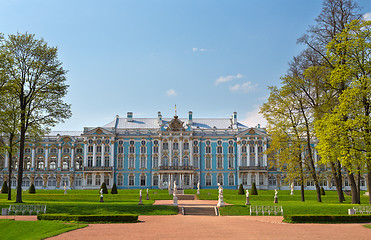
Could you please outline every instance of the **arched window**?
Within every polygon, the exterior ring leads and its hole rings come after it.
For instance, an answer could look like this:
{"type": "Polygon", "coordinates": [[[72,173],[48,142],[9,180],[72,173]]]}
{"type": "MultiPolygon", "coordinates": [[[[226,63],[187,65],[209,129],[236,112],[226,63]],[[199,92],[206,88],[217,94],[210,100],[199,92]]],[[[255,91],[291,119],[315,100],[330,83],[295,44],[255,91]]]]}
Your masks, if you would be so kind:
{"type": "Polygon", "coordinates": [[[221,155],[217,156],[217,167],[218,169],[222,169],[223,167],[223,157],[224,156],[221,155]]]}
{"type": "Polygon", "coordinates": [[[56,178],[54,177],[49,177],[48,180],[48,187],[56,187],[56,178]]]}
{"type": "Polygon", "coordinates": [[[183,165],[185,166],[189,166],[189,157],[188,156],[184,156],[183,161],[183,165]]]}
{"type": "Polygon", "coordinates": [[[22,187],[29,187],[30,185],[30,179],[28,177],[24,177],[22,180],[22,187]]]}
{"type": "Polygon", "coordinates": [[[101,184],[101,176],[100,175],[96,175],[95,178],[95,185],[100,186],[101,184]]]}
{"type": "Polygon", "coordinates": [[[193,160],[193,164],[194,168],[199,168],[199,159],[197,155],[194,155],[193,160]]]}
{"type": "Polygon", "coordinates": [[[205,168],[207,169],[211,169],[211,156],[209,155],[208,154],[205,158],[205,168]]]}
{"type": "Polygon", "coordinates": [[[247,166],[247,156],[243,155],[245,156],[242,156],[241,161],[241,166],[247,166]]]}
{"type": "Polygon", "coordinates": [[[140,159],[140,168],[146,168],[146,156],[144,155],[142,155],[140,159]]]}
{"type": "Polygon", "coordinates": [[[222,185],[223,185],[223,175],[221,174],[220,173],[217,177],[217,182],[222,185]]]}
{"type": "Polygon", "coordinates": [[[242,183],[243,185],[247,185],[248,183],[247,182],[248,178],[246,173],[244,174],[242,174],[242,183]]]}
{"type": "Polygon", "coordinates": [[[35,185],[34,183],[35,187],[43,187],[43,179],[40,177],[36,177],[34,181],[35,185]]]}
{"type": "Polygon", "coordinates": [[[87,178],[87,185],[90,186],[92,185],[92,175],[88,175],[87,178]]]}
{"type": "Polygon", "coordinates": [[[153,157],[153,168],[158,168],[158,157],[159,156],[155,155],[153,157]]]}
{"type": "Polygon", "coordinates": [[[207,186],[211,186],[212,184],[212,182],[211,175],[206,175],[205,179],[206,185],[207,186]]]}
{"type": "Polygon", "coordinates": [[[63,157],[63,159],[62,166],[63,170],[67,170],[69,167],[69,157],[63,157]]]}
{"type": "Polygon", "coordinates": [[[178,156],[174,156],[173,159],[172,167],[173,166],[178,166],[179,165],[178,156]]]}
{"type": "Polygon", "coordinates": [[[162,159],[162,165],[164,166],[168,166],[168,156],[164,156],[162,159]]]}
{"type": "Polygon", "coordinates": [[[123,176],[122,175],[118,175],[117,178],[117,185],[119,186],[123,186],[123,176]]]}
{"type": "Polygon", "coordinates": [[[234,174],[230,174],[228,177],[228,185],[233,186],[234,184],[234,174]]]}
{"type": "Polygon", "coordinates": [[[145,175],[141,175],[140,178],[140,184],[141,186],[145,186],[146,184],[146,176],[145,175]]]}

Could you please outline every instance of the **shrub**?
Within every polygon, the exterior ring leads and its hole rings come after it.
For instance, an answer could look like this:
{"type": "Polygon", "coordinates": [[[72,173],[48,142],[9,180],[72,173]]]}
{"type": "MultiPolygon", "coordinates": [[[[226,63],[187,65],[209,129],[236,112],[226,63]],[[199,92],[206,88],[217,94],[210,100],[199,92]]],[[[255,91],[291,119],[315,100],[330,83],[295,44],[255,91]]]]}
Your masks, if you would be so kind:
{"type": "Polygon", "coordinates": [[[106,186],[105,182],[103,182],[100,188],[101,189],[103,189],[103,194],[108,194],[107,186],[106,186]]]}
{"type": "Polygon", "coordinates": [[[1,193],[5,193],[3,194],[8,193],[8,188],[7,181],[4,181],[1,189],[1,193]]]}
{"type": "Polygon", "coordinates": [[[250,193],[250,195],[258,195],[258,193],[255,182],[253,182],[252,185],[250,193]]]}
{"type": "Polygon", "coordinates": [[[35,194],[36,192],[34,185],[35,184],[31,184],[30,188],[29,189],[29,194],[35,194]]]}
{"type": "Polygon", "coordinates": [[[138,215],[128,214],[123,214],[117,215],[119,214],[109,215],[78,215],[58,214],[39,214],[37,217],[38,220],[51,220],[66,221],[87,222],[109,222],[124,223],[128,223],[137,222],[138,220],[138,215]]]}
{"type": "Polygon", "coordinates": [[[111,194],[118,194],[117,190],[116,183],[114,183],[111,190],[111,194]]]}
{"type": "Polygon", "coordinates": [[[240,195],[244,195],[244,189],[242,184],[240,184],[238,191],[239,196],[240,195]]]}
{"type": "Polygon", "coordinates": [[[325,191],[323,187],[320,188],[320,193],[321,195],[325,195],[325,191]]]}
{"type": "Polygon", "coordinates": [[[295,223],[361,223],[370,222],[371,220],[371,215],[284,215],[284,222],[295,223]]]}

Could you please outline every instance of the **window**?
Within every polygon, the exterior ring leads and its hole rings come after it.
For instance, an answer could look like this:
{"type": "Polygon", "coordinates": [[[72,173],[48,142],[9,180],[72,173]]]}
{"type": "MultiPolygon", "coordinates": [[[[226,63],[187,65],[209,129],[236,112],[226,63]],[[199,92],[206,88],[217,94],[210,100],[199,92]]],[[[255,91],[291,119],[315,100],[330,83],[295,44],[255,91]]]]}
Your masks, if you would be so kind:
{"type": "Polygon", "coordinates": [[[88,148],[88,152],[91,153],[93,152],[93,146],[89,145],[88,148]]]}
{"type": "Polygon", "coordinates": [[[121,145],[123,144],[123,140],[119,140],[118,142],[120,146],[121,145]]]}
{"type": "Polygon", "coordinates": [[[189,150],[189,143],[187,142],[186,141],[183,145],[184,150],[189,150]]]}
{"type": "Polygon", "coordinates": [[[35,187],[43,187],[43,179],[40,177],[36,177],[38,178],[35,178],[34,184],[35,182],[35,187]]]}
{"type": "Polygon", "coordinates": [[[234,168],[234,159],[233,155],[232,155],[228,157],[228,167],[230,168],[234,168]]]}
{"type": "Polygon", "coordinates": [[[250,146],[250,153],[254,153],[255,151],[255,150],[254,146],[250,146]]]}
{"type": "Polygon", "coordinates": [[[52,170],[56,169],[56,162],[55,161],[51,161],[50,164],[50,169],[52,170]]]}
{"type": "Polygon", "coordinates": [[[246,153],[247,151],[247,147],[246,146],[242,146],[241,151],[242,153],[246,153]]]}
{"type": "Polygon", "coordinates": [[[205,168],[207,169],[211,169],[211,157],[210,156],[206,156],[205,159],[205,168]]]}
{"type": "Polygon", "coordinates": [[[17,185],[17,180],[14,176],[13,178],[12,176],[11,181],[10,183],[12,187],[16,187],[17,185]]]}
{"type": "Polygon", "coordinates": [[[101,144],[102,143],[101,139],[98,139],[97,142],[97,144],[101,144]]]}
{"type": "Polygon", "coordinates": [[[246,140],[242,140],[242,145],[246,145],[247,141],[246,143],[246,140]]]}
{"type": "Polygon", "coordinates": [[[210,146],[206,146],[206,148],[205,152],[208,154],[212,153],[211,152],[211,147],[210,146]]]}
{"type": "Polygon", "coordinates": [[[325,180],[323,180],[319,182],[320,186],[325,187],[323,186],[327,186],[327,181],[325,180]]]}
{"type": "Polygon", "coordinates": [[[143,139],[141,142],[141,145],[145,145],[146,143],[145,139],[144,141],[143,139]]]}
{"type": "Polygon", "coordinates": [[[26,148],[25,151],[25,153],[30,154],[31,153],[31,149],[30,148],[26,148]]]}
{"type": "Polygon", "coordinates": [[[22,187],[29,187],[30,185],[30,179],[27,177],[26,177],[22,179],[22,187]]]}
{"type": "Polygon", "coordinates": [[[254,154],[250,154],[250,166],[255,166],[255,155],[254,154]]]}
{"type": "Polygon", "coordinates": [[[123,157],[118,157],[118,168],[121,168],[122,170],[123,166],[123,157]]]}
{"type": "Polygon", "coordinates": [[[222,185],[223,185],[223,175],[219,174],[217,177],[217,182],[222,185]]]}
{"type": "Polygon", "coordinates": [[[95,178],[95,185],[100,186],[101,184],[101,176],[100,175],[96,175],[95,178]]]}
{"type": "Polygon", "coordinates": [[[255,174],[251,174],[251,184],[256,183],[256,179],[255,174]]]}
{"type": "Polygon", "coordinates": [[[233,154],[234,153],[234,149],[233,146],[229,146],[228,148],[228,152],[229,154],[233,154]]]}
{"type": "Polygon", "coordinates": [[[93,157],[92,156],[88,156],[88,167],[92,167],[93,165],[93,157]]]}
{"type": "Polygon", "coordinates": [[[242,156],[241,159],[241,166],[247,166],[247,156],[242,156]]]}
{"type": "Polygon", "coordinates": [[[56,154],[57,153],[57,149],[55,148],[51,148],[50,151],[51,154],[56,154]]]}
{"type": "Polygon", "coordinates": [[[82,181],[81,177],[76,177],[74,180],[74,186],[79,187],[82,185],[82,181]]]}
{"type": "Polygon", "coordinates": [[[104,181],[108,187],[109,184],[110,186],[110,179],[109,175],[105,175],[104,177],[104,181]]]}
{"type": "Polygon", "coordinates": [[[189,157],[188,156],[184,156],[183,161],[183,166],[189,166],[189,157]]]}
{"type": "Polygon", "coordinates": [[[104,149],[106,150],[103,150],[107,153],[111,152],[110,151],[110,146],[109,145],[105,145],[104,149]]]}
{"type": "Polygon", "coordinates": [[[364,177],[360,177],[360,186],[363,186],[364,188],[365,184],[365,178],[364,177]]]}
{"type": "Polygon", "coordinates": [[[154,140],[153,144],[154,142],[154,145],[158,145],[158,140],[154,140]]]}
{"type": "Polygon", "coordinates": [[[193,158],[193,164],[194,168],[199,168],[199,159],[197,155],[196,154],[193,158]]]}
{"type": "Polygon", "coordinates": [[[76,153],[81,153],[79,154],[83,153],[83,149],[81,148],[77,148],[76,151],[76,153]]]}
{"type": "Polygon", "coordinates": [[[180,145],[176,142],[174,142],[173,145],[173,150],[178,150],[179,146],[180,145]]]}
{"type": "Polygon", "coordinates": [[[158,186],[159,180],[158,182],[159,179],[157,175],[154,175],[153,178],[153,184],[154,186],[158,186]]]}
{"type": "Polygon", "coordinates": [[[168,157],[166,156],[164,156],[162,160],[162,165],[164,166],[168,166],[168,157]]]}
{"type": "Polygon", "coordinates": [[[110,157],[109,156],[105,156],[104,159],[104,165],[105,167],[109,167],[110,165],[110,157]]]}
{"type": "Polygon", "coordinates": [[[243,174],[242,177],[242,183],[243,185],[247,185],[247,180],[248,178],[247,174],[243,174]]]}
{"type": "Polygon", "coordinates": [[[310,186],[314,186],[314,181],[312,180],[307,180],[307,186],[309,187],[310,186]]]}
{"type": "Polygon", "coordinates": [[[43,154],[44,153],[44,149],[42,148],[37,148],[37,153],[39,154],[43,154]]]}
{"type": "Polygon", "coordinates": [[[154,146],[153,149],[153,153],[158,153],[159,151],[157,150],[159,150],[158,146],[154,146]]]}
{"type": "Polygon", "coordinates": [[[258,155],[258,166],[264,166],[263,156],[262,155],[258,155]]]}
{"type": "Polygon", "coordinates": [[[259,173],[259,185],[264,185],[264,178],[263,174],[259,173]]]}
{"type": "Polygon", "coordinates": [[[179,166],[179,160],[178,156],[174,156],[173,159],[172,166],[179,166]]]}
{"type": "Polygon", "coordinates": [[[130,146],[129,149],[129,153],[133,153],[131,154],[135,153],[135,147],[134,146],[130,146]]]}
{"type": "Polygon", "coordinates": [[[268,185],[271,186],[276,186],[277,185],[276,178],[275,176],[270,176],[268,179],[268,185]]]}
{"type": "Polygon", "coordinates": [[[101,167],[102,165],[102,163],[101,156],[96,156],[96,165],[97,167],[101,167]]]}
{"type": "Polygon", "coordinates": [[[206,182],[206,186],[211,186],[212,182],[211,179],[211,175],[206,175],[206,180],[205,178],[206,182]]]}
{"type": "Polygon", "coordinates": [[[141,146],[140,148],[140,152],[141,154],[145,154],[146,152],[146,146],[141,146]]]}
{"type": "Polygon", "coordinates": [[[124,151],[122,146],[119,146],[118,149],[118,153],[123,153],[124,151]]]}
{"type": "Polygon", "coordinates": [[[168,150],[168,144],[169,143],[165,142],[163,144],[163,150],[168,150]]]}
{"type": "Polygon", "coordinates": [[[262,146],[258,146],[258,153],[262,153],[263,151],[263,147],[262,146]]]}
{"type": "Polygon", "coordinates": [[[199,153],[199,149],[198,146],[194,146],[193,149],[194,154],[195,153],[199,153]]]}
{"type": "Polygon", "coordinates": [[[102,147],[103,146],[100,145],[96,146],[96,151],[97,153],[101,153],[102,151],[102,147]]]}
{"type": "Polygon", "coordinates": [[[140,184],[141,186],[145,186],[146,184],[146,176],[145,175],[141,175],[140,178],[140,184]]]}
{"type": "Polygon", "coordinates": [[[122,175],[118,175],[117,178],[117,185],[119,186],[123,186],[123,176],[122,175]]]}
{"type": "Polygon", "coordinates": [[[234,175],[232,174],[231,173],[228,177],[228,183],[230,186],[234,185],[234,175]]]}
{"type": "Polygon", "coordinates": [[[107,138],[105,141],[106,144],[109,144],[110,142],[109,138],[108,140],[107,138]]]}
{"type": "Polygon", "coordinates": [[[217,159],[217,167],[218,169],[222,169],[223,167],[223,157],[222,156],[218,156],[217,159]]]}
{"type": "Polygon", "coordinates": [[[130,140],[129,144],[132,145],[134,145],[134,140],[130,140]]]}
{"type": "Polygon", "coordinates": [[[64,156],[62,164],[62,168],[63,170],[67,170],[69,168],[69,164],[68,161],[69,163],[69,158],[65,157],[64,156]]]}
{"type": "Polygon", "coordinates": [[[64,154],[68,154],[70,151],[70,149],[68,148],[63,148],[63,152],[64,154]]]}
{"type": "Polygon", "coordinates": [[[206,143],[206,145],[210,145],[211,144],[210,140],[207,140],[206,143]]]}
{"type": "Polygon", "coordinates": [[[56,178],[54,177],[49,177],[48,182],[48,187],[56,187],[56,178]]]}
{"type": "Polygon", "coordinates": [[[87,178],[87,185],[90,186],[92,185],[92,175],[88,175],[87,178]]]}
{"type": "Polygon", "coordinates": [[[218,154],[222,154],[223,153],[223,149],[222,146],[218,146],[217,148],[217,152],[218,154]]]}
{"type": "Polygon", "coordinates": [[[82,167],[83,160],[81,156],[79,156],[76,158],[75,165],[76,170],[77,169],[81,169],[82,167]]]}
{"type": "Polygon", "coordinates": [[[158,168],[158,156],[153,156],[153,168],[158,168]]]}
{"type": "Polygon", "coordinates": [[[133,156],[130,156],[129,159],[129,168],[132,169],[135,167],[135,160],[133,156]]]}
{"type": "Polygon", "coordinates": [[[146,168],[146,156],[144,155],[142,155],[140,159],[140,168],[146,168]]]}
{"type": "Polygon", "coordinates": [[[129,177],[129,186],[134,186],[134,177],[135,176],[131,175],[129,177]]]}
{"type": "Polygon", "coordinates": [[[93,142],[92,138],[91,140],[90,138],[88,141],[89,144],[92,144],[93,142]]]}

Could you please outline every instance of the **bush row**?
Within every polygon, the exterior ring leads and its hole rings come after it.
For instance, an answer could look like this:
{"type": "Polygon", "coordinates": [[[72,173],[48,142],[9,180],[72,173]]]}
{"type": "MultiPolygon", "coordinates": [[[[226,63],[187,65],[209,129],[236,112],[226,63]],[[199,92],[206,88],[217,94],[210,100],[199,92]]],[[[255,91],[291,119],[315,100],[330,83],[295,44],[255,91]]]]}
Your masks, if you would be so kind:
{"type": "Polygon", "coordinates": [[[39,214],[37,217],[38,220],[53,220],[66,221],[87,222],[102,222],[123,223],[130,223],[137,222],[138,220],[138,215],[125,214],[119,215],[79,215],[57,214],[39,214]]]}
{"type": "Polygon", "coordinates": [[[284,222],[295,223],[364,223],[371,222],[371,215],[284,215],[284,222]]]}

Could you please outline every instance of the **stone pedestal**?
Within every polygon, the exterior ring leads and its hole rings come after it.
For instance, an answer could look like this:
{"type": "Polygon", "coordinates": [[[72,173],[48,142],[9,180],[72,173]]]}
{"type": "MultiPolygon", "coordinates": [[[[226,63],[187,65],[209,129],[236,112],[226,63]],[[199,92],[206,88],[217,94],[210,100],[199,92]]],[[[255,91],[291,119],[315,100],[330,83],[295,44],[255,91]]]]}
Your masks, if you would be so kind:
{"type": "Polygon", "coordinates": [[[149,194],[147,192],[146,200],[149,200],[149,194]]]}
{"type": "Polygon", "coordinates": [[[198,188],[197,190],[197,195],[201,194],[200,193],[200,190],[198,188]]]}
{"type": "Polygon", "coordinates": [[[67,189],[65,189],[64,192],[64,194],[67,194],[67,189]]]}
{"type": "Polygon", "coordinates": [[[103,195],[101,195],[100,198],[100,202],[104,202],[103,197],[103,195]]]}
{"type": "Polygon", "coordinates": [[[139,201],[138,205],[143,205],[142,200],[142,196],[139,197],[139,201]]]}
{"type": "Polygon", "coordinates": [[[176,195],[174,195],[173,200],[173,206],[178,206],[178,197],[177,199],[176,195]]]}
{"type": "Polygon", "coordinates": [[[219,196],[219,198],[218,202],[217,207],[224,207],[225,205],[224,201],[223,200],[223,196],[219,196]]]}
{"type": "Polygon", "coordinates": [[[274,197],[274,203],[278,203],[278,198],[276,197],[274,197]]]}
{"type": "Polygon", "coordinates": [[[246,201],[245,205],[250,205],[249,198],[250,197],[246,197],[246,201]]]}

